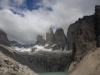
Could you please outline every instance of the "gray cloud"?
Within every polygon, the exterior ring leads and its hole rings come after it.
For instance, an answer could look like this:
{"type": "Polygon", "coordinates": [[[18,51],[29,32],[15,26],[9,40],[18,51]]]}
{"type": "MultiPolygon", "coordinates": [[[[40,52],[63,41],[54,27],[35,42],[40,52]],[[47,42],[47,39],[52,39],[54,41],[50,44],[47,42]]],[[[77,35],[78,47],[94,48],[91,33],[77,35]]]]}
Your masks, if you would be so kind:
{"type": "Polygon", "coordinates": [[[12,8],[10,1],[9,3],[9,0],[0,0],[0,8],[2,8],[2,10],[0,10],[0,28],[1,28],[8,34],[8,38],[11,40],[17,40],[18,42],[25,43],[35,43],[36,41],[37,35],[41,34],[45,39],[45,34],[48,30],[51,24],[54,27],[62,27],[65,31],[66,34],[68,27],[71,23],[73,23],[77,20],[79,19],[77,18],[81,18],[85,15],[89,15],[94,14],[95,5],[99,5],[100,4],[100,0],[73,0],[75,1],[69,0],[43,0],[43,2],[37,4],[41,6],[43,6],[37,10],[30,11],[26,8],[25,10],[18,9],[17,7],[17,10],[14,6],[14,5],[17,6],[24,5],[25,1],[26,0],[14,0],[14,3],[12,8]],[[9,9],[13,9],[15,11],[24,15],[23,18],[21,15],[15,14],[9,9]],[[50,11],[45,8],[50,7],[54,10],[52,11],[50,11]]]}

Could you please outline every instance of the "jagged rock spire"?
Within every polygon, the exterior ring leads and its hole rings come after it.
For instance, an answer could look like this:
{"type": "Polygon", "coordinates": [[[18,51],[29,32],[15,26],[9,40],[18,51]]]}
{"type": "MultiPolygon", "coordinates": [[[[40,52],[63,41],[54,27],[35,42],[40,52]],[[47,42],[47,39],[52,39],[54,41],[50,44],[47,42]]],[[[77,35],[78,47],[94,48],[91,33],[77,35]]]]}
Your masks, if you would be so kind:
{"type": "Polygon", "coordinates": [[[45,39],[42,39],[44,38],[40,35],[37,36],[37,40],[36,44],[39,45],[44,45],[45,43],[45,39]]]}
{"type": "Polygon", "coordinates": [[[54,42],[54,33],[52,27],[50,27],[49,32],[46,33],[46,44],[48,44],[48,47],[52,46],[54,42]]]}

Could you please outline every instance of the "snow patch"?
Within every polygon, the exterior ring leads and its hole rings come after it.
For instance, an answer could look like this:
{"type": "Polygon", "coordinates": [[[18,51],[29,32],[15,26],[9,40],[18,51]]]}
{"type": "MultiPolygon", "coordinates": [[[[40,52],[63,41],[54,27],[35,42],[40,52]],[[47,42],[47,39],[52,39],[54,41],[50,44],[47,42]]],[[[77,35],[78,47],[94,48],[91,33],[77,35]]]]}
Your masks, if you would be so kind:
{"type": "MultiPolygon", "coordinates": [[[[52,49],[48,49],[44,48],[44,46],[39,45],[41,46],[37,45],[36,45],[32,48],[36,48],[35,51],[52,51],[52,49]]],[[[46,44],[46,46],[47,46],[47,45],[46,44]]]]}

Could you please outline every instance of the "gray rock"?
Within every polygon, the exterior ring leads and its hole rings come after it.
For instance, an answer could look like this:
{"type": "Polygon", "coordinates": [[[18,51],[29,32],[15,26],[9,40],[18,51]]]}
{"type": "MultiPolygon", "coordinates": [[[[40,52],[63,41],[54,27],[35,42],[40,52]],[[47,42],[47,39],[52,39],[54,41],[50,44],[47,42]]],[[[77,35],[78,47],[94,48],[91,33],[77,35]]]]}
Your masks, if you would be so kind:
{"type": "Polygon", "coordinates": [[[54,33],[52,27],[48,30],[50,31],[46,33],[46,46],[47,44],[46,48],[50,48],[54,43],[54,33]]]}
{"type": "Polygon", "coordinates": [[[37,39],[36,45],[44,45],[45,43],[45,39],[43,39],[43,38],[40,34],[39,36],[38,34],[37,39]]]}
{"type": "Polygon", "coordinates": [[[73,53],[77,56],[73,57],[76,59],[74,60],[80,61],[86,53],[87,51],[92,49],[96,47],[95,37],[96,38],[94,27],[94,15],[91,16],[85,16],[84,18],[80,19],[75,23],[69,26],[67,34],[67,46],[68,50],[73,49],[73,53]]]}
{"type": "MultiPolygon", "coordinates": [[[[5,46],[0,45],[0,62],[1,60],[0,65],[1,63],[0,70],[0,75],[37,75],[33,70],[33,69],[28,66],[30,63],[29,62],[27,63],[27,61],[19,55],[18,56],[15,52],[14,55],[16,56],[13,56],[11,52],[10,53],[10,49],[9,51],[5,46]],[[26,62],[27,64],[27,66],[25,66],[25,64],[26,62]],[[24,62],[25,62],[25,63],[21,63],[24,62]]],[[[36,69],[36,67],[33,68],[36,69]]],[[[31,67],[33,66],[32,64],[31,67]]]]}
{"type": "Polygon", "coordinates": [[[40,51],[40,52],[35,53],[31,55],[25,54],[21,54],[21,56],[22,56],[27,60],[34,65],[34,64],[38,67],[36,68],[41,68],[46,71],[52,72],[59,71],[64,71],[68,69],[71,59],[71,53],[67,53],[65,50],[65,52],[61,51],[59,52],[55,51],[57,52],[53,51],[50,52],[46,51],[48,52],[44,51],[40,51]]]}
{"type": "Polygon", "coordinates": [[[96,5],[95,8],[95,30],[97,38],[95,39],[98,39],[97,44],[98,47],[100,47],[100,5],[96,5]]]}
{"type": "Polygon", "coordinates": [[[61,28],[60,28],[56,30],[55,35],[55,39],[54,43],[58,45],[59,49],[58,47],[58,51],[61,47],[63,51],[65,47],[67,42],[66,35],[65,37],[64,30],[61,28]]]}

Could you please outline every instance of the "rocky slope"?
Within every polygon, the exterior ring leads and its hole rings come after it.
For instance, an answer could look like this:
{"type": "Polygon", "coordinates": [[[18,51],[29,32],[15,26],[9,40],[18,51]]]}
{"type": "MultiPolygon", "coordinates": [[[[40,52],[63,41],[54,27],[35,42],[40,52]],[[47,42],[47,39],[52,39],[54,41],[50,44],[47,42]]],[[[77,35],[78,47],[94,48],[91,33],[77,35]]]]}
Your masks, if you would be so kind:
{"type": "MultiPolygon", "coordinates": [[[[32,66],[34,66],[29,64],[31,63],[29,63],[19,55],[17,55],[17,54],[12,52],[5,47],[6,46],[0,45],[0,75],[38,75],[33,71],[32,66]]],[[[33,68],[36,69],[36,67],[33,68]]]]}
{"type": "MultiPolygon", "coordinates": [[[[98,47],[100,47],[100,39],[99,41],[100,37],[99,39],[100,33],[99,33],[100,31],[100,6],[96,6],[95,9],[95,14],[90,16],[86,16],[81,19],[80,19],[76,22],[75,23],[70,25],[68,29],[67,36],[67,48],[69,49],[73,49],[72,64],[70,65],[74,65],[69,68],[73,67],[74,68],[70,70],[71,74],[68,75],[79,75],[85,74],[83,75],[89,75],[90,71],[88,74],[86,70],[82,70],[86,68],[79,68],[77,67],[82,67],[81,65],[79,66],[79,64],[81,64],[80,62],[84,61],[84,62],[86,61],[82,60],[87,53],[92,51],[93,50],[94,50],[98,47]],[[76,68],[77,70],[74,72],[74,71],[76,68]],[[86,73],[81,72],[83,71],[86,73]],[[79,70],[81,69],[82,71],[79,70]],[[78,73],[79,71],[79,74],[78,73]]],[[[84,63],[84,66],[87,66],[88,62],[87,61],[85,65],[84,63]]],[[[94,71],[90,69],[92,73],[94,71]]],[[[96,70],[93,66],[92,68],[96,70]]],[[[91,73],[90,75],[92,75],[91,73]]]]}
{"type": "MultiPolygon", "coordinates": [[[[81,62],[70,71],[69,71],[68,75],[100,75],[100,48],[99,48],[94,51],[89,51],[84,57],[81,62]]],[[[71,64],[71,66],[72,66],[72,65],[71,64]]]]}

